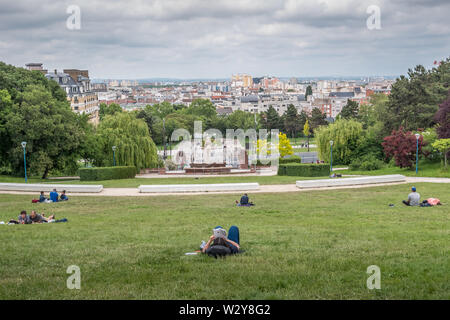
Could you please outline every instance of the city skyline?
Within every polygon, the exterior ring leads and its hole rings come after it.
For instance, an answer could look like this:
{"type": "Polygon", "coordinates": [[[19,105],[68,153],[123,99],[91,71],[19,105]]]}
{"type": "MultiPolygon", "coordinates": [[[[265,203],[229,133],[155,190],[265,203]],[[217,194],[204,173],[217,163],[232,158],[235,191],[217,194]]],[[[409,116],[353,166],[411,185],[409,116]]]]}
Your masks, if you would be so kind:
{"type": "Polygon", "coordinates": [[[364,76],[396,76],[407,73],[407,69],[421,63],[428,68],[433,66],[433,61],[446,59],[450,52],[450,25],[447,18],[450,6],[446,1],[399,0],[395,1],[330,1],[270,0],[256,5],[251,1],[216,1],[212,3],[200,0],[178,1],[173,0],[135,1],[116,3],[100,0],[69,2],[42,1],[38,4],[31,1],[19,0],[13,3],[0,0],[2,7],[0,14],[0,54],[2,61],[21,67],[30,62],[42,62],[50,70],[66,67],[89,69],[92,79],[139,79],[157,78],[180,79],[228,79],[232,74],[243,73],[255,76],[272,75],[282,78],[296,77],[309,78],[364,76]],[[371,30],[367,25],[371,5],[380,8],[380,28],[371,30]],[[71,29],[67,26],[74,11],[68,10],[73,3],[79,8],[80,28],[71,29]]]}

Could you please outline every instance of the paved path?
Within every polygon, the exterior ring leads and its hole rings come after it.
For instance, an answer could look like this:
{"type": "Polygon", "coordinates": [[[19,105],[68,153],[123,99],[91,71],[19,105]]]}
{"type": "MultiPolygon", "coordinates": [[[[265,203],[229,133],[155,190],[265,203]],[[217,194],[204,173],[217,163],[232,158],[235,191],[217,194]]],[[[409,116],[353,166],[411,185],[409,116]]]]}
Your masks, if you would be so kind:
{"type": "MultiPolygon", "coordinates": [[[[450,178],[425,178],[407,177],[406,182],[385,184],[375,184],[355,186],[334,187],[316,188],[301,189],[297,188],[295,184],[275,185],[264,185],[260,186],[260,190],[251,192],[252,194],[257,193],[277,193],[298,192],[319,191],[339,189],[344,189],[365,188],[389,185],[393,185],[424,182],[431,183],[450,183],[450,178]]],[[[70,196],[110,196],[114,197],[121,196],[133,197],[164,196],[175,196],[186,195],[190,196],[212,194],[241,194],[243,191],[217,192],[206,192],[184,193],[171,193],[149,194],[141,194],[137,188],[105,188],[101,193],[93,194],[70,194],[70,196]]],[[[0,191],[3,194],[27,194],[36,196],[35,192],[0,191]]]]}
{"type": "MultiPolygon", "coordinates": [[[[427,183],[450,183],[450,178],[433,178],[411,177],[406,177],[406,182],[383,184],[376,184],[353,186],[330,187],[318,188],[312,188],[300,189],[296,187],[295,183],[282,185],[261,185],[260,190],[251,192],[252,194],[257,193],[277,193],[298,192],[319,191],[339,189],[344,189],[365,188],[389,185],[408,184],[424,182],[427,183]]],[[[205,192],[183,193],[161,193],[157,194],[139,193],[138,188],[104,188],[101,193],[91,194],[78,194],[72,193],[68,195],[73,196],[110,196],[114,197],[121,196],[131,197],[166,196],[175,196],[186,195],[191,196],[213,194],[242,194],[242,191],[216,192],[205,192]]],[[[0,194],[23,194],[32,196],[36,196],[36,192],[3,191],[0,191],[0,194]]]]}

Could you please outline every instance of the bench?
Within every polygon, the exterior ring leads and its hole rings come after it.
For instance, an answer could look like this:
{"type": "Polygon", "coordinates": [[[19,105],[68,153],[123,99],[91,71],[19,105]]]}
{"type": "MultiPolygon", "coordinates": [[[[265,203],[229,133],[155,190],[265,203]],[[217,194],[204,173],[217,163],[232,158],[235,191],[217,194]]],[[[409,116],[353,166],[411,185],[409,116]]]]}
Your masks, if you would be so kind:
{"type": "Polygon", "coordinates": [[[53,191],[54,188],[59,192],[66,190],[67,193],[100,193],[103,189],[103,185],[74,185],[52,184],[38,184],[16,183],[0,183],[0,191],[13,191],[34,192],[38,192],[42,191],[47,192],[53,191]]]}
{"type": "Polygon", "coordinates": [[[301,189],[306,188],[312,188],[335,187],[347,186],[362,185],[375,184],[390,183],[399,183],[406,182],[405,176],[401,175],[385,175],[383,176],[369,176],[350,178],[343,178],[311,180],[297,181],[296,186],[301,189]]]}
{"type": "Polygon", "coordinates": [[[169,185],[141,185],[139,188],[140,193],[177,193],[200,192],[209,192],[232,191],[252,191],[259,190],[259,183],[231,183],[229,184],[203,184],[169,185]]]}

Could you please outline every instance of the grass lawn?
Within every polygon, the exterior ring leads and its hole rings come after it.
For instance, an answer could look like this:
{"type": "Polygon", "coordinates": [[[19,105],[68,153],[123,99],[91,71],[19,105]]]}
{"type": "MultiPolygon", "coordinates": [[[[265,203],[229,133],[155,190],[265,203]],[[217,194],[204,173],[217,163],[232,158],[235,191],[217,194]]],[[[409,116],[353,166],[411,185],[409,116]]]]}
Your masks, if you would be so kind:
{"type": "Polygon", "coordinates": [[[379,170],[369,171],[356,171],[350,170],[340,171],[338,172],[344,174],[373,175],[378,175],[401,174],[406,176],[410,176],[427,177],[435,177],[450,178],[450,169],[445,171],[440,163],[432,163],[424,161],[419,163],[419,171],[416,176],[415,166],[414,169],[394,167],[386,167],[379,170]]]}
{"type": "MultiPolygon", "coordinates": [[[[152,185],[156,184],[160,185],[175,184],[204,184],[227,183],[249,183],[256,182],[262,185],[287,184],[292,184],[299,180],[324,179],[328,177],[299,177],[277,176],[250,176],[246,177],[238,176],[210,177],[204,176],[206,177],[192,178],[153,178],[149,179],[143,178],[126,179],[118,180],[94,181],[64,180],[65,181],[57,180],[27,179],[29,183],[40,183],[63,184],[87,184],[102,185],[106,188],[135,188],[141,185],[152,185]]],[[[24,179],[22,178],[7,176],[0,176],[0,183],[4,182],[19,183],[24,183],[24,179]]]]}
{"type": "Polygon", "coordinates": [[[308,150],[308,148],[293,148],[293,151],[296,153],[300,152],[317,152],[318,150],[319,149],[310,147],[309,151],[308,150]]]}
{"type": "Polygon", "coordinates": [[[44,204],[30,204],[30,196],[12,195],[0,195],[0,221],[16,218],[20,210],[36,209],[47,214],[56,213],[59,218],[68,217],[69,223],[42,225],[0,225],[0,299],[450,299],[449,269],[450,193],[446,184],[432,184],[418,183],[418,191],[425,197],[439,197],[447,205],[430,208],[405,208],[400,202],[408,193],[409,185],[402,185],[346,190],[321,191],[285,194],[260,194],[250,195],[258,206],[251,208],[238,208],[233,206],[236,195],[221,195],[131,198],[123,197],[72,197],[68,203],[44,204]],[[202,240],[207,240],[213,227],[218,225],[228,228],[232,225],[239,225],[241,232],[241,245],[247,251],[243,254],[218,260],[204,256],[185,256],[184,253],[196,250],[202,240]],[[366,288],[367,268],[370,264],[381,267],[381,290],[370,291],[366,288]],[[81,267],[81,290],[66,289],[67,269],[71,264],[81,267]],[[395,207],[389,207],[388,203],[396,203],[395,207]]]}

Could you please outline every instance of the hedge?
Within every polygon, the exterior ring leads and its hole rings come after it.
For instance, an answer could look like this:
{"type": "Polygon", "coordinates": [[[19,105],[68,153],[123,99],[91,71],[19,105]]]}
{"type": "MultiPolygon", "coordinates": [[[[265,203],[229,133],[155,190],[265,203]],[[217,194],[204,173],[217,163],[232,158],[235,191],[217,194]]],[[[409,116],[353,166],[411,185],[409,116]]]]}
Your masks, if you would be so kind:
{"type": "Polygon", "coordinates": [[[280,158],[279,160],[279,164],[283,164],[298,163],[302,163],[301,157],[297,156],[292,156],[289,158],[280,158]]]}
{"type": "Polygon", "coordinates": [[[132,166],[118,166],[116,167],[110,167],[88,168],[80,168],[79,171],[80,181],[100,181],[107,180],[124,179],[135,178],[137,171],[136,167],[132,166]]]}
{"type": "Polygon", "coordinates": [[[294,176],[311,177],[330,176],[330,166],[327,164],[303,164],[293,163],[291,164],[280,164],[278,171],[278,175],[283,176],[294,176]]]}

